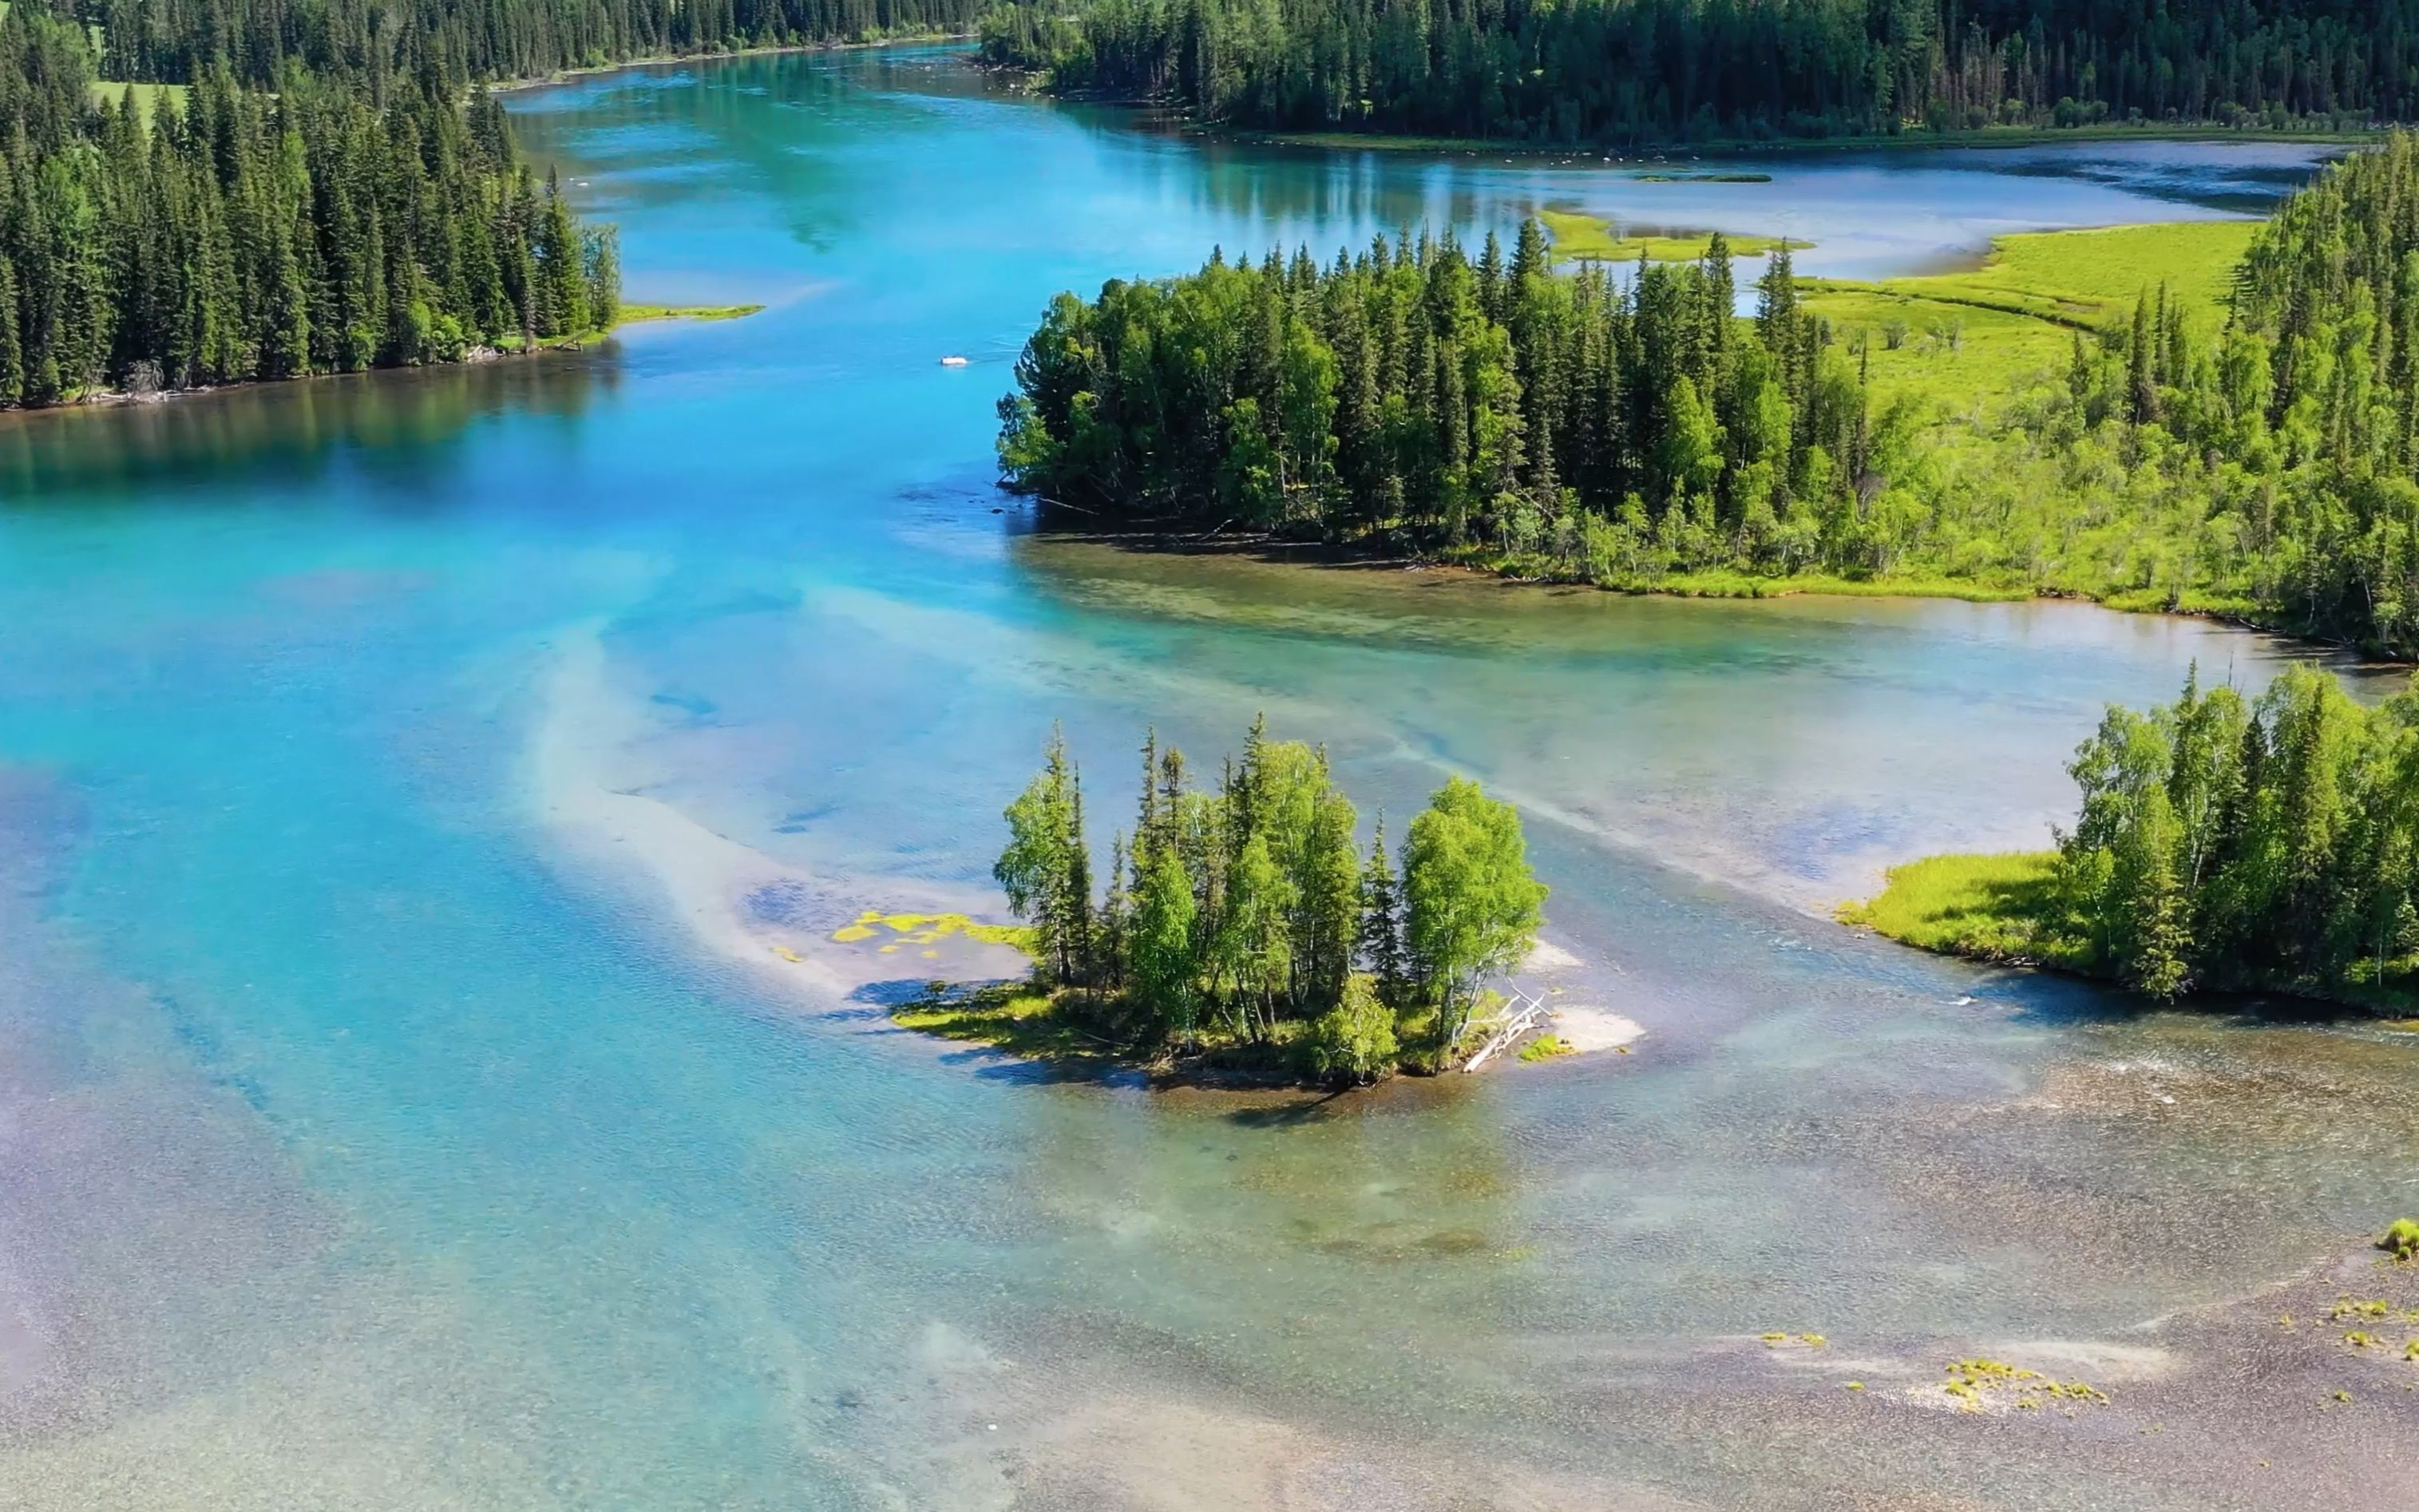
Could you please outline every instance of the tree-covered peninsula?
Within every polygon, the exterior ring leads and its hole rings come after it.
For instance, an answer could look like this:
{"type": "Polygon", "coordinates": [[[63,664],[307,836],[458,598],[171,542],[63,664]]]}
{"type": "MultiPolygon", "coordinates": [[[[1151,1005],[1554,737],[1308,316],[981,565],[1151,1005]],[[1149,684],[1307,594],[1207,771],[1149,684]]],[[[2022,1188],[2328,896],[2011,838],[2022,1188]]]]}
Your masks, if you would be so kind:
{"type": "Polygon", "coordinates": [[[2419,952],[2419,694],[2407,691],[2373,709],[2353,702],[2326,673],[2298,667],[2248,702],[2229,687],[2200,687],[2196,674],[2175,703],[2142,713],[2113,706],[2069,766],[2082,795],[2077,814],[2052,852],[1932,858],[1891,870],[1882,896],[1842,911],[1842,918],[1918,946],[1988,960],[2042,964],[2120,981],[2160,1000],[2202,991],[2267,990],[2351,1002],[2407,1005],[2419,952]]]}
{"type": "Polygon", "coordinates": [[[2418,104],[2419,6],[2409,0],[2239,0],[2226,4],[2173,4],[2159,0],[1588,0],[1567,5],[1407,4],[1397,0],[1009,0],[982,18],[984,53],[997,65],[1040,70],[1057,90],[1172,101],[1211,121],[1265,129],[1383,132],[1626,147],[1689,141],[1939,136],[2009,127],[2057,129],[2120,124],[2340,127],[2408,118],[2418,104]]]}
{"type": "Polygon", "coordinates": [[[2206,609],[2406,655],[2419,650],[2419,139],[2401,134],[2329,170],[2247,239],[2223,226],[2180,239],[2188,253],[2151,285],[2145,259],[2095,254],[2091,232],[2042,255],[2053,281],[2080,282],[2097,256],[2124,299],[1998,285],[1980,274],[1850,286],[1795,278],[1787,246],[1775,247],[1756,282],[1755,315],[1733,318],[1738,274],[1720,237],[1695,261],[1560,271],[1540,225],[1473,258],[1448,235],[1384,239],[1319,266],[1307,254],[1208,266],[1174,281],[1109,283],[1092,301],[1062,294],[1027,345],[1002,409],[1002,468],[1009,486],[1082,508],[1086,522],[1266,532],[1485,563],[1506,572],[1636,589],[1762,594],[1799,586],[1977,594],[2079,593],[2133,607],[2206,609]],[[1903,312],[1935,312],[1920,332],[1903,312]]]}
{"type": "Polygon", "coordinates": [[[1466,1057],[1493,1009],[1488,981],[1518,965],[1534,947],[1546,890],[1530,871],[1518,813],[1465,779],[1450,779],[1409,826],[1398,855],[1388,853],[1382,817],[1365,854],[1357,846],[1357,809],[1333,782],[1323,748],[1271,739],[1256,721],[1238,758],[1225,762],[1212,787],[1197,786],[1182,752],[1146,737],[1135,825],[1108,846],[1105,885],[1096,887],[1080,769],[1055,734],[1042,770],[1005,811],[1009,839],[994,870],[1035,962],[1032,982],[936,991],[902,1008],[903,1023],[1040,1055],[1071,1054],[1261,1076],[1364,1082],[1400,1069],[1433,1072],[1466,1057]]]}

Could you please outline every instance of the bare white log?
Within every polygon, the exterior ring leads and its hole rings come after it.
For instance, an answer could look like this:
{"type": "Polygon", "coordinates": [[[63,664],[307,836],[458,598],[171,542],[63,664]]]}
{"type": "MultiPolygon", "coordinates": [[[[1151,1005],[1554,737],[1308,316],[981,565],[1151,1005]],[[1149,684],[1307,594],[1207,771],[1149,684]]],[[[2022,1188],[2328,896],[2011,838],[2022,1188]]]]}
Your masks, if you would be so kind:
{"type": "Polygon", "coordinates": [[[1477,1071],[1484,1063],[1546,1020],[1549,1011],[1543,999],[1515,989],[1511,995],[1518,1006],[1461,1068],[1465,1073],[1477,1071]]]}

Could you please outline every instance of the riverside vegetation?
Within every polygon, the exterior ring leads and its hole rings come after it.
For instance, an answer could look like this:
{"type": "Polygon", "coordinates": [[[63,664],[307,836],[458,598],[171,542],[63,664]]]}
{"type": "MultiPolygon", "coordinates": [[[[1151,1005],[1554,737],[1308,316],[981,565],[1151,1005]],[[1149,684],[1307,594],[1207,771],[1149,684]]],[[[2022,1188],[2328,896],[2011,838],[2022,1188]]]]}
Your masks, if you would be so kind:
{"type": "Polygon", "coordinates": [[[1225,763],[1214,789],[1194,787],[1183,754],[1145,738],[1140,807],[1132,833],[1112,841],[1106,887],[1095,895],[1080,770],[1054,733],[1042,770],[1005,811],[1010,838],[994,870],[1036,964],[1031,983],[934,990],[899,1011],[907,1026],[1049,1057],[1098,1056],[1152,1065],[1185,1063],[1208,1072],[1364,1083],[1398,1069],[1434,1072],[1456,1060],[1493,1005],[1487,984],[1533,949],[1547,889],[1531,873],[1518,812],[1464,779],[1450,779],[1410,824],[1398,858],[1388,854],[1381,816],[1366,856],[1356,847],[1357,810],[1333,783],[1323,749],[1270,738],[1256,721],[1239,759],[1225,763]]]}
{"type": "Polygon", "coordinates": [[[2327,171],[2256,229],[2181,227],[2021,239],[2023,267],[1867,286],[1796,280],[1785,245],[1769,254],[1752,318],[1735,318],[1733,255],[1718,236],[1695,262],[1556,274],[1545,228],[1526,223],[1508,256],[1491,238],[1474,259],[1448,235],[1396,238],[1319,266],[1304,251],[1156,282],[1110,282],[1093,301],[1061,294],[1026,347],[1001,411],[1006,482],[1114,524],[1247,529],[1475,562],[1505,572],[1640,590],[1756,594],[1803,587],[2011,596],[2044,592],[2086,594],[2129,608],[2210,610],[2406,656],[2419,650],[2419,139],[2399,135],[2327,171]]]}
{"type": "Polygon", "coordinates": [[[476,83],[644,56],[962,27],[972,14],[967,0],[483,0],[387,10],[365,0],[233,8],[191,0],[20,0],[0,7],[0,406],[57,404],[113,388],[146,391],[459,360],[474,352],[576,340],[617,324],[620,275],[611,228],[578,224],[550,173],[541,181],[517,162],[503,111],[471,89],[476,83]]]}
{"type": "Polygon", "coordinates": [[[2221,6],[2136,0],[1582,0],[1561,6],[1402,5],[1384,0],[1014,0],[984,14],[983,51],[994,64],[1041,71],[1053,89],[1166,100],[1209,120],[1256,128],[1405,133],[1610,145],[1680,141],[1932,137],[1993,131],[2172,125],[2342,128],[2411,114],[2419,7],[2407,0],[2364,5],[2252,0],[2221,6]]]}
{"type": "Polygon", "coordinates": [[[1893,869],[1879,898],[1843,910],[1842,918],[1920,947],[1993,961],[2034,963],[2115,980],[2163,1001],[2200,990],[2264,990],[2378,1006],[2408,1005],[2419,962],[2419,692],[2407,691],[2372,709],[2353,702],[2329,675],[2297,667],[2255,701],[2190,680],[2176,703],[2141,713],[2113,706],[2069,766],[2082,795],[2078,814],[2051,852],[1935,857],[1893,869]]]}

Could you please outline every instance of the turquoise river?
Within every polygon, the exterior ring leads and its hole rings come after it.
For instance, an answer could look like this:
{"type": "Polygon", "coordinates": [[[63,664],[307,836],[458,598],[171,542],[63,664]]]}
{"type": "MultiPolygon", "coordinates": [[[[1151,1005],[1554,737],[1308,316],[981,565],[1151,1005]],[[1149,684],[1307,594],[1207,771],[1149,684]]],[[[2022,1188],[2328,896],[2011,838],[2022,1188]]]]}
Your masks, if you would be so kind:
{"type": "Polygon", "coordinates": [[[2002,230],[2254,212],[2310,170],[2303,147],[2152,146],[1772,160],[1768,184],[1649,183],[1605,161],[1333,152],[1210,143],[995,92],[950,52],[904,50],[643,69],[509,96],[526,149],[622,233],[632,298],[766,304],[748,320],[642,326],[582,353],[0,420],[0,1507],[148,1509],[2335,1507],[2406,1504],[2419,1479],[2419,1366],[2264,1364],[2280,1287],[2334,1291],[2374,1226],[2419,1204],[2419,1048],[2386,1029],[2241,1014],[2149,1014],[2083,986],[1923,958],[1829,921],[1888,861],[1943,848],[2040,842],[2070,799],[2061,762],[2106,702],[2166,697],[2191,663],[2256,687],[2300,650],[2219,626],[2055,604],[1664,601],[1046,540],[992,483],[993,410],[1022,337],[1051,293],[1306,239],[1323,255],[1413,220],[1506,229],[1532,205],[1590,205],[1639,226],[1785,231],[1815,242],[1803,270],[1872,275],[1949,264],[2002,230]],[[881,1005],[931,961],[829,938],[863,907],[999,910],[986,878],[1003,806],[1061,720],[1113,822],[1145,723],[1211,760],[1263,709],[1277,733],[1326,740],[1364,809],[1406,814],[1451,770],[1520,801],[1551,902],[1542,981],[1631,1047],[1332,1099],[1179,1092],[1063,1077],[893,1030],[881,1005]],[[2111,1402],[2073,1415],[1944,1411],[1943,1365],[1981,1352],[2096,1383],[2111,1402]]]}

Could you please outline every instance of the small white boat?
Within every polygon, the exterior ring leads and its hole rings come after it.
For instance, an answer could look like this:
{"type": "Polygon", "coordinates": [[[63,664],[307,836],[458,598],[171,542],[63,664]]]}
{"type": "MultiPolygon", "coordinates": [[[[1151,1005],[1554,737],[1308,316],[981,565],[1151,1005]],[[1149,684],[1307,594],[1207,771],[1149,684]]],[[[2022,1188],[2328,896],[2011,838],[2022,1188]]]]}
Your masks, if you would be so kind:
{"type": "Polygon", "coordinates": [[[940,365],[947,367],[961,367],[968,365],[968,359],[961,355],[950,355],[943,357],[940,361],[940,365]]]}

